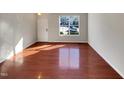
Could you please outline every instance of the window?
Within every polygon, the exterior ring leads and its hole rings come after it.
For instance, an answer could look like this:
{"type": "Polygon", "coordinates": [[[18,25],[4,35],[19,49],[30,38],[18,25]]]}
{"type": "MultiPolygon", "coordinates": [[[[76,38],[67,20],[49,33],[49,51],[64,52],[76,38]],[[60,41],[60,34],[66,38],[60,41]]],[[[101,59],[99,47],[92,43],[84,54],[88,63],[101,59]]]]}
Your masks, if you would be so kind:
{"type": "Polygon", "coordinates": [[[79,35],[79,16],[60,16],[59,19],[59,32],[60,36],[74,36],[72,35],[76,36],[74,35],[79,35]]]}

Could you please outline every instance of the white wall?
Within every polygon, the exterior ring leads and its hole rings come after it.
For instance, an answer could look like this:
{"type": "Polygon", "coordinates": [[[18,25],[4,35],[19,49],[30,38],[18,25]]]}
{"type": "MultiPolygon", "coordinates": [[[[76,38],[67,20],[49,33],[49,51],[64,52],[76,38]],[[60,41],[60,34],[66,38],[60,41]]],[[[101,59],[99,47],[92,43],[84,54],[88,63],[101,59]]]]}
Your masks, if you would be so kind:
{"type": "Polygon", "coordinates": [[[124,14],[114,14],[110,13],[112,14],[89,14],[88,17],[88,27],[89,43],[104,59],[119,73],[124,77],[124,14]]]}
{"type": "Polygon", "coordinates": [[[9,14],[10,13],[6,14],[2,14],[1,12],[0,17],[0,62],[1,62],[6,59],[13,55],[15,53],[17,53],[21,51],[22,49],[27,47],[33,43],[36,42],[36,14],[21,14],[23,13],[17,14],[13,13],[9,14]]]}
{"type": "Polygon", "coordinates": [[[75,13],[51,13],[49,14],[48,15],[48,40],[51,42],[87,42],[88,37],[87,32],[88,32],[87,30],[88,22],[87,24],[88,20],[88,14],[82,13],[77,13],[79,14],[75,13]],[[80,16],[80,36],[59,36],[59,16],[61,16],[62,15],[75,15],[80,16]]]}

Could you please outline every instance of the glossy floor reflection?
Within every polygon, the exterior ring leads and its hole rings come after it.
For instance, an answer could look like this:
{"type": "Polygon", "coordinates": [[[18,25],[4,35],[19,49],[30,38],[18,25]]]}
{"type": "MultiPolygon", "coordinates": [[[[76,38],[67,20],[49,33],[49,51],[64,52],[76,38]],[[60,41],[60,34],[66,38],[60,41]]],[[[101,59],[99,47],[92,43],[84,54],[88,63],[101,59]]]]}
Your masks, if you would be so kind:
{"type": "Polygon", "coordinates": [[[59,65],[60,69],[79,69],[79,57],[80,53],[79,55],[79,49],[77,48],[60,48],[59,51],[59,65]]]}
{"type": "Polygon", "coordinates": [[[14,57],[2,63],[0,63],[0,78],[4,78],[17,79],[15,78],[24,79],[22,78],[27,79],[33,78],[42,79],[40,78],[47,79],[70,79],[77,78],[75,79],[91,78],[95,79],[96,78],[105,79],[103,78],[110,79],[114,79],[112,78],[118,79],[122,78],[121,77],[118,73],[107,64],[88,44],[68,44],[60,43],[62,44],[52,43],[37,43],[26,49],[21,53],[18,54],[14,57]]]}

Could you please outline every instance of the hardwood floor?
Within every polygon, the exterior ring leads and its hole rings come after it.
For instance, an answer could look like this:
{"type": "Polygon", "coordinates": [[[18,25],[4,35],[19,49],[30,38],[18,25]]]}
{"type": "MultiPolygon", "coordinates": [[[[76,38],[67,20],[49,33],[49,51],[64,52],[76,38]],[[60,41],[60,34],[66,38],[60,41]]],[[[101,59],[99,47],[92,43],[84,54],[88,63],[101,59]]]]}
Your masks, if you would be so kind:
{"type": "Polygon", "coordinates": [[[122,77],[112,68],[104,60],[87,44],[77,44],[51,43],[36,43],[23,51],[23,52],[18,54],[9,60],[6,61],[0,64],[0,78],[3,79],[36,79],[34,78],[39,79],[41,78],[46,79],[74,79],[72,78],[79,79],[98,79],[96,78],[103,79],[121,79],[122,77]]]}

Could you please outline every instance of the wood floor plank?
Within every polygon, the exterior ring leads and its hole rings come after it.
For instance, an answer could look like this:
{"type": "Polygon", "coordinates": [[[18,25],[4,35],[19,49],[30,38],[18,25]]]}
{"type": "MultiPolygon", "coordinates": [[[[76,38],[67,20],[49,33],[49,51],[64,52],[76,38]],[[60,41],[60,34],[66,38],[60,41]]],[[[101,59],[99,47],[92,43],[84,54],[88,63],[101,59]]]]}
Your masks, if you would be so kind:
{"type": "Polygon", "coordinates": [[[41,79],[39,78],[48,79],[120,79],[122,78],[112,67],[108,65],[106,61],[99,56],[88,44],[76,44],[58,43],[36,43],[34,44],[12,58],[0,64],[0,78],[3,79],[41,79]]]}

